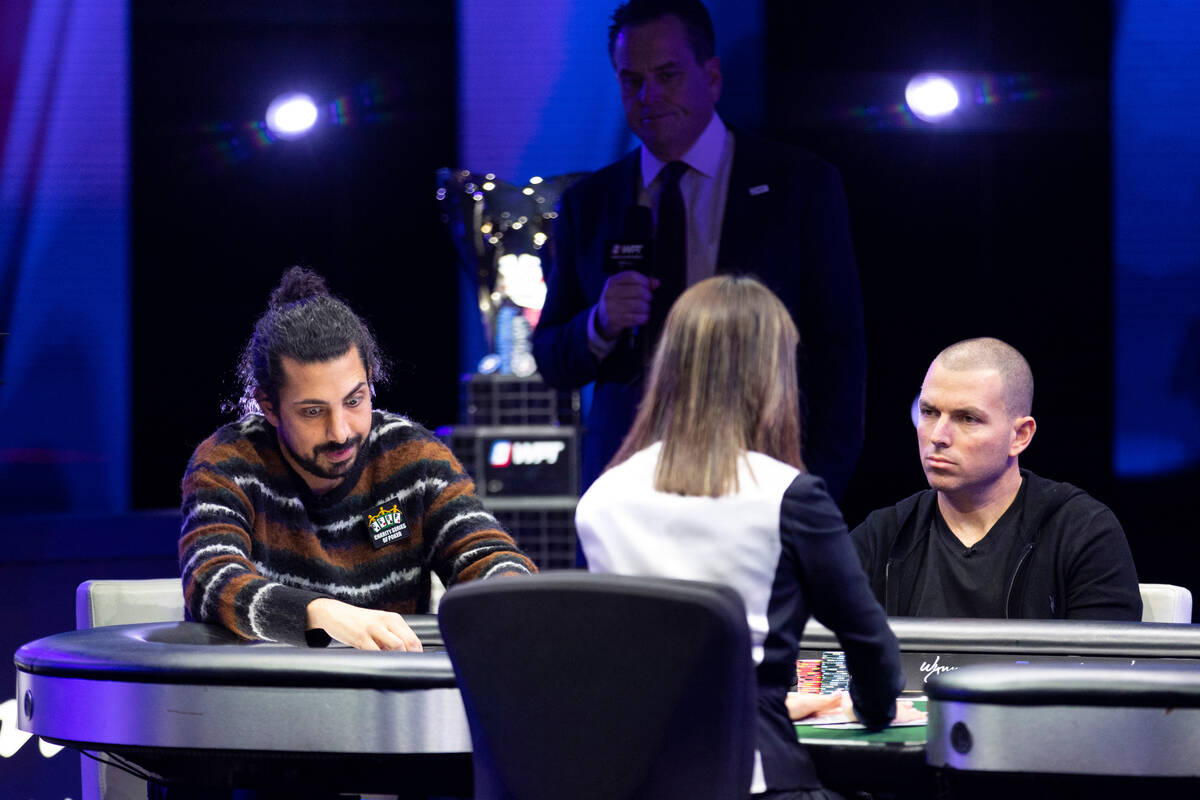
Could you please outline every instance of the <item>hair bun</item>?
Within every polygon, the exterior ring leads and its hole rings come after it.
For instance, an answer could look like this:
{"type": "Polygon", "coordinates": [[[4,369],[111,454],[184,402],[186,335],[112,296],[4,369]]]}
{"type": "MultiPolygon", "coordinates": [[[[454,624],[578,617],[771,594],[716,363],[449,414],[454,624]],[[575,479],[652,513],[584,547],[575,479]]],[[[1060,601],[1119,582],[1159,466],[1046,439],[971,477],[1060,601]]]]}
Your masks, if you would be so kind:
{"type": "Polygon", "coordinates": [[[321,276],[314,271],[305,267],[293,266],[285,272],[278,287],[273,290],[270,296],[269,305],[273,308],[278,308],[313,297],[329,294],[325,281],[321,276]]]}

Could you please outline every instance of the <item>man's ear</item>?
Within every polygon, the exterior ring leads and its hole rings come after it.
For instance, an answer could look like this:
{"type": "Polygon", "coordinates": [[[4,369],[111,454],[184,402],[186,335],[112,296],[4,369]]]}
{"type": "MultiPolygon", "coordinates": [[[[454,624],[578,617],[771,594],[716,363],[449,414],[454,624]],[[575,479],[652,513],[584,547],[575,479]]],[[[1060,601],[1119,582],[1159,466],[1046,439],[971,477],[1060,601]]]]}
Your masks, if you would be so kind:
{"type": "Polygon", "coordinates": [[[720,99],[723,83],[720,60],[717,56],[711,56],[702,66],[708,78],[710,94],[714,104],[720,99]]]}
{"type": "Polygon", "coordinates": [[[1025,450],[1029,445],[1036,431],[1036,420],[1031,416],[1016,417],[1013,421],[1014,438],[1010,448],[1010,456],[1015,457],[1025,450]]]}
{"type": "Polygon", "coordinates": [[[256,389],[254,393],[255,400],[259,406],[269,423],[274,427],[279,428],[279,418],[276,412],[274,405],[268,398],[265,392],[260,389],[256,389]]]}

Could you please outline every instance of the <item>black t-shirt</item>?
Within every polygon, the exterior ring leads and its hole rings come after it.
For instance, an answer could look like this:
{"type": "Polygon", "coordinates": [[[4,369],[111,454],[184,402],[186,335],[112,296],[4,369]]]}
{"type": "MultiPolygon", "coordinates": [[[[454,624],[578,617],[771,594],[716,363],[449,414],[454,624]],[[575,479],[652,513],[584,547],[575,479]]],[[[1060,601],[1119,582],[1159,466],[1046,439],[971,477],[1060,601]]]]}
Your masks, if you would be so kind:
{"type": "Polygon", "coordinates": [[[1004,618],[1006,614],[1007,568],[1014,548],[1018,546],[1025,485],[1024,481],[1014,500],[983,538],[970,547],[965,547],[949,528],[939,509],[935,508],[928,539],[923,579],[914,593],[911,615],[922,617],[1004,618]]]}

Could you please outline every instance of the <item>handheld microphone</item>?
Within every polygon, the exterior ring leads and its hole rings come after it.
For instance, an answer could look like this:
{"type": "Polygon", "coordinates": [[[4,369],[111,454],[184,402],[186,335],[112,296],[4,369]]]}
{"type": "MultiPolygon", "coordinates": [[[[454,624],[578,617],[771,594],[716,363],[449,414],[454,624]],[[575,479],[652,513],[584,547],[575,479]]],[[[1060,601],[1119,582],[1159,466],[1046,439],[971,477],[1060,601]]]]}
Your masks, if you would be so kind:
{"type": "MultiPolygon", "coordinates": [[[[620,238],[608,241],[604,264],[606,274],[611,275],[624,271],[633,270],[649,277],[654,276],[654,224],[651,209],[646,206],[632,204],[625,209],[620,238]]],[[[629,337],[630,349],[637,349],[639,345],[639,325],[630,329],[629,337]]]]}
{"type": "Polygon", "coordinates": [[[648,276],[653,276],[654,225],[651,208],[634,204],[625,209],[620,238],[608,242],[604,265],[606,273],[610,275],[627,270],[634,270],[648,276]]]}

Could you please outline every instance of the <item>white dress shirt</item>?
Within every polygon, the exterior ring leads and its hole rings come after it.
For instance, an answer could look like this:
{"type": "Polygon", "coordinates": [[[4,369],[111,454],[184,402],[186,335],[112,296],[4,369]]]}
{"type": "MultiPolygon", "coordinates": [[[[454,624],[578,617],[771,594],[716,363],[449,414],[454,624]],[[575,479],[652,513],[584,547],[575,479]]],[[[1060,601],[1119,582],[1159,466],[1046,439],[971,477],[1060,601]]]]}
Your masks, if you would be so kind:
{"type": "MultiPolygon", "coordinates": [[[[715,275],[728,187],[734,152],[734,138],[715,111],[709,123],[693,145],[680,160],[690,167],[679,180],[687,221],[687,286],[715,275]]],[[[658,204],[662,189],[661,172],[666,163],[658,159],[643,145],[640,150],[641,183],[638,188],[638,204],[650,207],[656,223],[658,204]]],[[[616,343],[605,339],[598,333],[596,315],[598,309],[594,306],[588,321],[589,349],[599,361],[608,356],[616,343]]]]}

